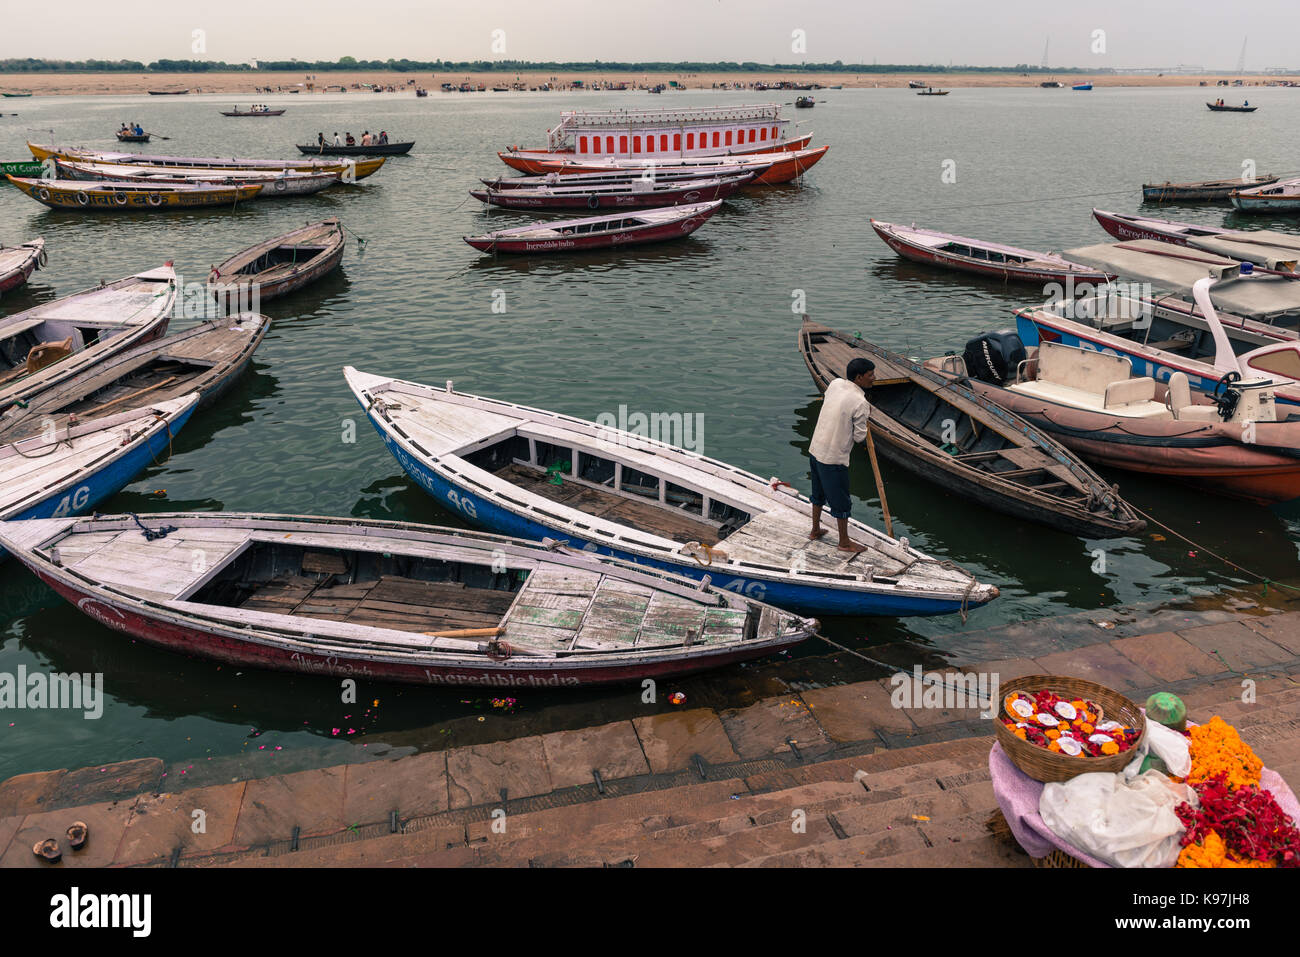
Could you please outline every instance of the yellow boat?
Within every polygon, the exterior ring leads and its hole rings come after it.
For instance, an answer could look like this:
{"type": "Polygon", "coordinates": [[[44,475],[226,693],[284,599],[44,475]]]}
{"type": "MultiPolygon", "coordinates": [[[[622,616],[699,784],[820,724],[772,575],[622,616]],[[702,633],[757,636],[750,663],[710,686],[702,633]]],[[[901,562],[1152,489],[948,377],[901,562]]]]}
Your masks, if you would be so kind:
{"type": "Polygon", "coordinates": [[[235,186],[196,184],[170,184],[115,181],[85,181],[33,179],[6,175],[9,182],[37,201],[53,209],[96,212],[111,211],[150,211],[228,205],[252,199],[263,188],[261,183],[235,186]]]}
{"type": "Polygon", "coordinates": [[[204,158],[149,155],[75,148],[59,148],[34,144],[29,141],[27,145],[34,158],[42,162],[50,157],[69,162],[75,162],[120,165],[174,166],[206,169],[336,172],[347,183],[350,179],[360,180],[378,171],[385,161],[386,157],[369,157],[343,161],[325,161],[317,159],[283,160],[268,160],[233,158],[204,158]]]}

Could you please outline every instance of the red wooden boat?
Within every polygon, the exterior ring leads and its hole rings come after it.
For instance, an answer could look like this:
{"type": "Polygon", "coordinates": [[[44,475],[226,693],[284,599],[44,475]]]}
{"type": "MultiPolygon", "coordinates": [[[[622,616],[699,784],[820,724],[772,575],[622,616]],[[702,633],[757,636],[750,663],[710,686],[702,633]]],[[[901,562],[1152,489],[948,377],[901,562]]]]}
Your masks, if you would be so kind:
{"type": "Polygon", "coordinates": [[[658,242],[680,238],[694,232],[722,206],[722,200],[711,202],[658,209],[637,213],[624,213],[579,219],[569,219],[499,231],[478,236],[462,237],[469,245],[486,252],[519,253],[542,253],[565,252],[658,242]]]}
{"type": "Polygon", "coordinates": [[[598,186],[545,186],[533,189],[489,190],[470,190],[470,195],[483,202],[505,208],[532,210],[597,209],[624,208],[628,209],[664,207],[720,200],[732,195],[745,183],[753,179],[755,174],[751,172],[739,177],[661,183],[655,180],[639,179],[627,183],[598,186]]]}
{"type": "Polygon", "coordinates": [[[176,513],[6,522],[0,530],[0,544],[81,612],[109,628],[164,649],[239,665],[310,674],[361,677],[433,687],[572,687],[682,675],[779,652],[812,636],[819,623],[730,592],[666,573],[564,547],[465,530],[351,518],[312,518],[222,513],[176,513]]]}
{"type": "Polygon", "coordinates": [[[1093,208],[1092,212],[1099,224],[1110,234],[1121,240],[1151,239],[1183,246],[1189,245],[1188,238],[1201,237],[1218,237],[1233,232],[1225,228],[1110,212],[1093,208]]]}
{"type": "Polygon", "coordinates": [[[286,109],[271,110],[269,109],[260,110],[240,111],[236,109],[232,111],[221,111],[221,115],[229,117],[271,117],[283,115],[286,109]]]}
{"type": "Polygon", "coordinates": [[[0,246],[0,295],[25,283],[34,271],[42,267],[46,260],[44,239],[39,238],[13,247],[0,246]]]}
{"type": "Polygon", "coordinates": [[[811,133],[760,148],[710,152],[694,155],[669,153],[662,156],[643,158],[613,155],[609,156],[587,155],[568,150],[534,150],[513,148],[498,154],[507,165],[526,174],[543,174],[554,169],[557,161],[572,166],[594,166],[598,169],[608,168],[606,164],[640,163],[666,167],[679,160],[693,160],[701,162],[715,162],[727,158],[756,157],[805,150],[813,137],[811,133]]]}
{"type": "Polygon", "coordinates": [[[947,268],[1010,280],[1038,283],[1071,281],[1076,282],[1103,283],[1111,279],[1107,275],[1053,253],[1044,253],[912,226],[905,226],[871,220],[871,225],[884,242],[906,259],[947,268]]]}
{"type": "MultiPolygon", "coordinates": [[[[656,176],[662,172],[711,166],[741,171],[758,167],[764,169],[752,182],[756,185],[772,185],[790,182],[803,174],[824,156],[829,146],[759,156],[705,157],[696,158],[652,160],[597,160],[585,161],[562,158],[563,154],[554,154],[555,158],[532,162],[527,172],[538,174],[555,173],[603,173],[654,170],[656,176]]],[[[500,153],[503,162],[521,169],[508,158],[510,154],[500,153]]]]}
{"type": "Polygon", "coordinates": [[[998,333],[970,340],[963,356],[950,355],[926,361],[926,367],[954,378],[1051,435],[1064,446],[1096,464],[1169,478],[1219,494],[1266,505],[1300,498],[1300,417],[1277,409],[1271,379],[1224,376],[1214,397],[1192,393],[1187,375],[1177,371],[1165,383],[1134,375],[1129,358],[1047,341],[1025,350],[1015,334],[998,333]]]}

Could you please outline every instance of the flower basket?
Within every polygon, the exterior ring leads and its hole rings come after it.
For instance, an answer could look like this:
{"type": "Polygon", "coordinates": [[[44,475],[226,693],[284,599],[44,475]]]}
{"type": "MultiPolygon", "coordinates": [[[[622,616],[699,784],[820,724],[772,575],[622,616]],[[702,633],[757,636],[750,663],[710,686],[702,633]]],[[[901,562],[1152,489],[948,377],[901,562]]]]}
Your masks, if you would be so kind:
{"type": "Polygon", "coordinates": [[[1063,782],[1083,773],[1096,772],[1118,773],[1130,762],[1146,738],[1146,719],[1140,708],[1132,701],[1115,691],[1097,683],[1077,678],[1053,675],[1030,675],[1011,680],[1002,685],[998,719],[994,723],[996,738],[1012,763],[1026,775],[1040,782],[1063,782]],[[1019,738],[1000,719],[1006,715],[1005,699],[1014,692],[1033,694],[1042,690],[1049,690],[1065,696],[1089,699],[1097,704],[1108,718],[1139,730],[1139,737],[1131,749],[1103,757],[1076,757],[1056,753],[1019,738]]]}

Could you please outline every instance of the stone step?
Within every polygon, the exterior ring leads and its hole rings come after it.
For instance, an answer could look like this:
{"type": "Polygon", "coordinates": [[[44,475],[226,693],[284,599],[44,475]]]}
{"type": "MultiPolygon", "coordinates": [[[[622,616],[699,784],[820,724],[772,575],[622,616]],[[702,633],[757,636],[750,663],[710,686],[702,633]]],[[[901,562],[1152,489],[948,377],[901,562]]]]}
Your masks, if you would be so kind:
{"type": "Polygon", "coordinates": [[[926,849],[925,839],[917,828],[898,828],[893,830],[854,836],[832,842],[824,842],[810,846],[752,859],[739,866],[746,867],[828,867],[861,866],[871,861],[891,858],[906,852],[926,849]]]}
{"type": "Polygon", "coordinates": [[[1008,867],[1033,868],[1034,864],[1027,855],[1019,853],[987,833],[981,837],[958,843],[946,843],[902,852],[887,857],[862,860],[862,866],[899,868],[920,867],[965,867],[969,868],[1008,867]]]}
{"type": "Polygon", "coordinates": [[[840,827],[850,836],[863,835],[885,830],[943,824],[968,815],[983,813],[987,816],[997,805],[991,782],[984,781],[951,790],[899,796],[883,801],[837,812],[836,816],[840,827]]]}

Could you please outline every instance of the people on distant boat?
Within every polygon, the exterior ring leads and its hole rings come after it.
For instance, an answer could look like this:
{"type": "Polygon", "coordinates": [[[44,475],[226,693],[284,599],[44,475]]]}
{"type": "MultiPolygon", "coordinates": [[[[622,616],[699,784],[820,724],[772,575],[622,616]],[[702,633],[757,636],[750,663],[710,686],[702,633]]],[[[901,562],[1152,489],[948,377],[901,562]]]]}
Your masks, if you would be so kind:
{"type": "Polygon", "coordinates": [[[371,136],[368,130],[363,132],[363,135],[359,144],[364,147],[371,145],[371,136]]]}
{"type": "Polygon", "coordinates": [[[379,137],[379,145],[387,145],[389,141],[388,135],[386,131],[381,131],[379,137]]]}
{"type": "Polygon", "coordinates": [[[838,525],[838,550],[853,553],[865,551],[865,547],[849,539],[848,522],[851,512],[851,500],[849,490],[849,460],[853,447],[866,441],[871,407],[865,397],[865,390],[871,388],[875,378],[875,364],[865,358],[854,358],[848,364],[844,378],[837,378],[827,387],[809,450],[812,484],[810,499],[813,505],[811,539],[816,540],[826,533],[820,522],[823,508],[827,504],[838,525]]]}
{"type": "Polygon", "coordinates": [[[133,129],[133,133],[138,136],[142,136],[144,132],[141,126],[136,122],[133,129]]]}
{"type": "Polygon", "coordinates": [[[334,132],[333,145],[337,147],[342,145],[338,132],[334,132]]]}
{"type": "Polygon", "coordinates": [[[326,142],[322,132],[318,132],[318,147],[324,147],[326,144],[326,142]]]}
{"type": "Polygon", "coordinates": [[[345,145],[350,146],[356,145],[355,139],[351,133],[347,131],[345,139],[345,145]]]}

